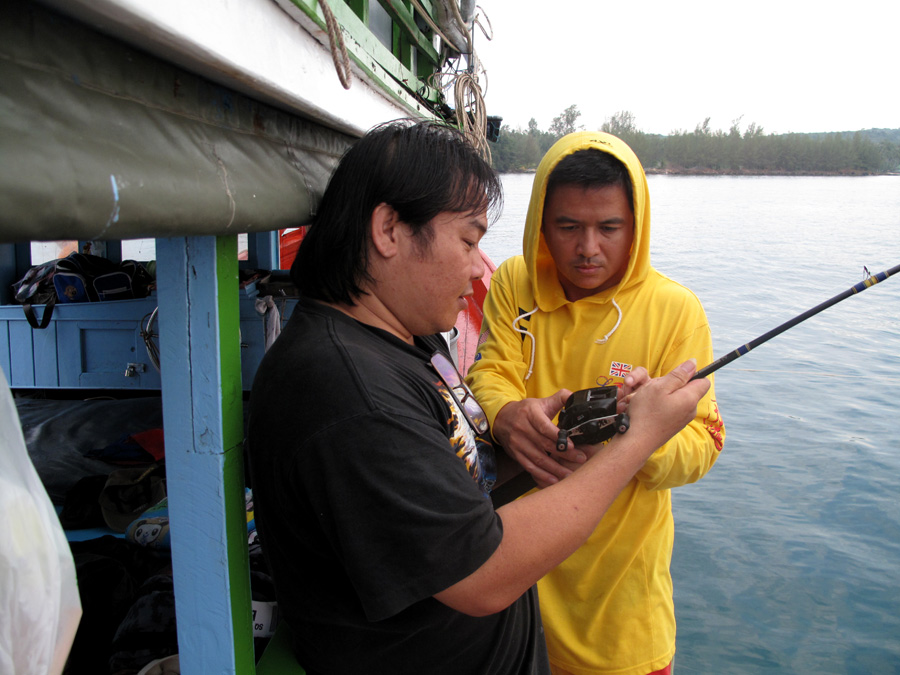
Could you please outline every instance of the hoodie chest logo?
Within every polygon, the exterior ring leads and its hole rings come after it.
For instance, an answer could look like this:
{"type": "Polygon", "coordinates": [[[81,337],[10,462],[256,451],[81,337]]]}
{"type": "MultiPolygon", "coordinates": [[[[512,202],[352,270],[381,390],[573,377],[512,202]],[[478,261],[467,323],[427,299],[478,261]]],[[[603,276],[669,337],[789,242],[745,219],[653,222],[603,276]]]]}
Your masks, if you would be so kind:
{"type": "Polygon", "coordinates": [[[621,362],[613,361],[610,366],[609,375],[613,377],[619,377],[623,378],[633,370],[633,365],[621,362]]]}

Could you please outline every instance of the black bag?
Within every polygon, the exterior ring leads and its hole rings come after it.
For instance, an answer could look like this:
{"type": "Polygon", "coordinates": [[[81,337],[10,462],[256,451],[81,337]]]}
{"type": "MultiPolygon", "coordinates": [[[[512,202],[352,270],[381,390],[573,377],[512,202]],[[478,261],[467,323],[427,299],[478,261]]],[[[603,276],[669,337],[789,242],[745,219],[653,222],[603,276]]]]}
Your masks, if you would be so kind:
{"type": "Polygon", "coordinates": [[[146,298],[155,287],[156,282],[154,277],[142,263],[134,260],[124,260],[120,265],[121,270],[127,273],[131,280],[131,285],[134,298],[146,298]]]}
{"type": "Polygon", "coordinates": [[[134,299],[130,276],[119,264],[102,257],[74,252],[57,262],[53,280],[59,302],[66,303],[106,300],[134,299]]]}
{"type": "Polygon", "coordinates": [[[117,263],[102,257],[74,252],[64,258],[47,262],[30,268],[23,278],[13,285],[15,301],[22,303],[27,320],[33,328],[46,328],[51,318],[55,302],[69,303],[129,299],[146,297],[156,281],[141,263],[131,260],[117,263]],[[42,318],[38,321],[33,308],[35,304],[46,304],[42,318]]]}
{"type": "Polygon", "coordinates": [[[57,261],[53,260],[30,268],[21,280],[13,284],[14,298],[17,302],[22,303],[25,316],[32,328],[39,329],[46,328],[49,323],[57,297],[53,281],[57,261]],[[37,318],[33,309],[34,304],[46,305],[40,322],[37,318]]]}

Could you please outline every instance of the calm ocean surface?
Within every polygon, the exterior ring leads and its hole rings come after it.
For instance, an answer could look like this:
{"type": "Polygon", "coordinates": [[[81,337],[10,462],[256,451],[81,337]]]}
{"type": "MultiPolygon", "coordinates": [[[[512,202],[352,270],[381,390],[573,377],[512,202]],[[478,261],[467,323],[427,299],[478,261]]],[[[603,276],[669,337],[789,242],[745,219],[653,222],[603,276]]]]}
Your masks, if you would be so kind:
{"type": "MultiPolygon", "coordinates": [[[[677,673],[900,673],[900,274],[847,299],[768,342],[715,373],[717,396],[727,433],[724,451],[713,470],[699,483],[673,491],[676,532],[673,568],[678,626],[677,673]]],[[[864,279],[864,265],[874,274],[900,263],[900,177],[694,177],[650,176],[653,266],[692,289],[703,302],[711,324],[717,358],[864,279]]],[[[533,176],[504,174],[505,208],[481,243],[496,264],[521,252],[521,234],[533,176]]]]}

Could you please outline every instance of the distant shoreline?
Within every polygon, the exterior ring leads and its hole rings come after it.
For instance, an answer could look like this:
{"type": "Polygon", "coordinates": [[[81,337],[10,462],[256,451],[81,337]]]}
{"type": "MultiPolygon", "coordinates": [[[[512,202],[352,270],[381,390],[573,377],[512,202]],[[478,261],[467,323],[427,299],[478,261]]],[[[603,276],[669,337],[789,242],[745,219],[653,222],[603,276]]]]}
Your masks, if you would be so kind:
{"type": "Polygon", "coordinates": [[[900,176],[898,172],[874,172],[856,171],[822,172],[801,171],[791,172],[774,170],[770,171],[760,170],[753,171],[745,170],[718,170],[702,168],[693,169],[671,168],[645,168],[645,173],[649,175],[675,175],[698,176],[746,176],[813,177],[864,176],[882,176],[887,175],[900,176]]]}
{"type": "MultiPolygon", "coordinates": [[[[646,175],[700,176],[733,176],[762,177],[767,176],[790,177],[861,177],[884,176],[900,176],[900,172],[800,172],[770,171],[722,170],[703,169],[657,168],[645,168],[646,175]]],[[[534,174],[536,169],[520,169],[500,172],[507,174],[534,174]]]]}

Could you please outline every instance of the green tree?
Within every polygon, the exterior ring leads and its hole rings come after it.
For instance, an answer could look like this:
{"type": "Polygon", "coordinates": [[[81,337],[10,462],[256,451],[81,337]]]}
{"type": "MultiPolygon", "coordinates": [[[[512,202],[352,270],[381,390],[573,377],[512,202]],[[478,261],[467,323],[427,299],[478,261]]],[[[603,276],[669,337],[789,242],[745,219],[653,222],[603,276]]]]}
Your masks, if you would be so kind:
{"type": "Polygon", "coordinates": [[[574,104],[568,107],[558,116],[553,119],[548,132],[556,139],[583,128],[580,124],[576,126],[577,121],[581,114],[576,105],[574,104]]]}
{"type": "Polygon", "coordinates": [[[663,157],[663,151],[661,137],[647,134],[638,129],[635,116],[631,111],[620,111],[605,120],[601,126],[602,131],[613,134],[628,144],[639,158],[645,169],[653,169],[662,165],[663,157]]]}
{"type": "Polygon", "coordinates": [[[878,146],[859,132],[854,135],[852,142],[853,155],[855,156],[854,169],[859,172],[864,173],[880,172],[886,168],[883,156],[879,150],[878,146]]]}
{"type": "Polygon", "coordinates": [[[502,173],[526,171],[535,169],[546,150],[553,141],[549,134],[538,129],[536,121],[532,118],[529,122],[527,130],[519,129],[502,129],[499,139],[492,149],[493,161],[493,166],[497,171],[502,173]]]}
{"type": "Polygon", "coordinates": [[[732,123],[724,142],[724,164],[730,171],[739,171],[741,167],[741,159],[740,155],[741,145],[741,136],[740,127],[742,116],[732,121],[732,123]]]}
{"type": "Polygon", "coordinates": [[[627,137],[631,137],[639,133],[636,126],[634,114],[629,111],[619,111],[604,121],[601,130],[614,135],[625,141],[627,137]]]}
{"type": "Polygon", "coordinates": [[[900,143],[893,143],[887,140],[880,140],[878,147],[883,158],[885,170],[895,172],[900,171],[900,143]]]}
{"type": "Polygon", "coordinates": [[[499,172],[503,173],[517,170],[522,161],[523,135],[521,131],[506,129],[501,129],[501,133],[497,141],[492,148],[492,163],[494,168],[499,172]]]}
{"type": "MultiPolygon", "coordinates": [[[[708,116],[691,131],[674,130],[667,136],[647,134],[638,129],[633,112],[619,111],[603,122],[601,129],[622,139],[633,149],[647,170],[663,169],[669,171],[766,174],[866,174],[900,171],[900,140],[900,130],[876,129],[844,134],[838,133],[766,135],[761,126],[751,123],[742,133],[740,117],[732,121],[728,131],[712,130],[708,116]]],[[[540,130],[534,118],[530,119],[526,130],[503,130],[493,152],[495,169],[502,172],[534,170],[548,149],[561,135],[578,129],[577,121],[581,114],[573,104],[556,118],[548,131],[540,130]]]]}
{"type": "Polygon", "coordinates": [[[530,118],[528,125],[528,134],[525,141],[524,160],[524,168],[528,169],[537,167],[543,155],[541,144],[541,139],[544,133],[539,130],[535,118],[530,118]]]}

